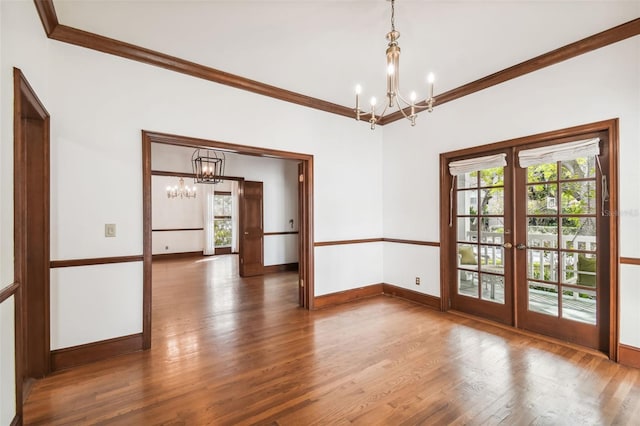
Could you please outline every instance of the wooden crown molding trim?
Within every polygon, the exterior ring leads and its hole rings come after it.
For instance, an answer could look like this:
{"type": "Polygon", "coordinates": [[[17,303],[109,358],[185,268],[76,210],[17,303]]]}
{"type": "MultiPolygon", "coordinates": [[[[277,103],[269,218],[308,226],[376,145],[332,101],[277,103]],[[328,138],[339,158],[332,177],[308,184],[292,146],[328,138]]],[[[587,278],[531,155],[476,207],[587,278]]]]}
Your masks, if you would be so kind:
{"type": "Polygon", "coordinates": [[[318,110],[351,118],[355,115],[352,109],[336,104],[239,76],[156,51],[64,25],[59,24],[47,35],[52,39],[74,45],[91,49],[162,68],[228,86],[318,110]]]}
{"type": "Polygon", "coordinates": [[[381,238],[370,238],[368,239],[364,239],[342,240],[330,241],[318,242],[314,242],[314,247],[332,246],[339,245],[359,244],[366,243],[370,243],[381,242],[385,239],[381,238]]]}
{"type": "Polygon", "coordinates": [[[142,333],[139,333],[131,335],[125,336],[115,338],[62,349],[51,351],[50,357],[51,361],[52,371],[58,371],[81,365],[90,363],[120,355],[142,350],[142,333]]]}
{"type": "Polygon", "coordinates": [[[441,310],[441,299],[438,297],[418,292],[390,284],[384,283],[382,286],[384,294],[392,297],[396,297],[408,300],[420,304],[439,311],[441,310]]]}
{"type": "MultiPolygon", "coordinates": [[[[192,178],[195,179],[195,174],[188,172],[178,172],[164,171],[152,170],[151,173],[152,176],[180,177],[192,178]]],[[[244,177],[230,176],[214,176],[214,178],[220,178],[221,180],[240,181],[245,181],[244,177]]]]}
{"type": "Polygon", "coordinates": [[[202,231],[205,229],[201,227],[199,228],[182,228],[162,229],[152,229],[152,232],[174,232],[193,231],[202,231]]]}
{"type": "Polygon", "coordinates": [[[52,0],[34,0],[35,6],[39,15],[45,31],[45,32],[49,38],[55,29],[59,24],[56,11],[52,0]]]}
{"type": "Polygon", "coordinates": [[[620,257],[619,262],[621,264],[640,265],[640,258],[628,257],[620,257]]]}
{"type": "Polygon", "coordinates": [[[350,302],[360,299],[380,295],[383,293],[383,284],[374,284],[366,286],[329,294],[318,296],[314,298],[314,309],[320,309],[350,302]]]}
{"type": "MultiPolygon", "coordinates": [[[[243,90],[303,106],[347,117],[354,118],[354,110],[350,108],[266,84],[138,46],[67,26],[59,23],[52,0],[34,0],[39,15],[47,36],[52,39],[122,57],[243,90]]],[[[435,107],[476,92],[521,76],[640,34],[640,18],[630,21],[520,63],[436,96],[434,102],[435,107]]],[[[404,116],[398,111],[380,118],[377,124],[381,126],[400,120],[404,116]]],[[[417,105],[425,105],[426,101],[420,101],[417,105]]]]}
{"type": "Polygon", "coordinates": [[[286,235],[296,235],[300,232],[296,231],[285,231],[281,232],[264,232],[263,235],[266,236],[286,235]]]}
{"type": "Polygon", "coordinates": [[[414,245],[420,245],[425,246],[440,247],[440,243],[438,242],[425,241],[413,240],[400,239],[392,238],[383,238],[383,241],[386,242],[414,245]]]}
{"type": "Polygon", "coordinates": [[[0,290],[0,303],[4,302],[6,300],[10,297],[16,294],[16,293],[20,286],[19,282],[15,282],[11,284],[0,290]]]}
{"type": "MultiPolygon", "coordinates": [[[[638,18],[564,46],[515,65],[469,83],[436,96],[434,100],[434,106],[438,106],[482,90],[505,82],[527,74],[598,49],[640,34],[640,18],[638,18]]],[[[397,121],[405,117],[398,111],[383,117],[378,124],[383,125],[397,121]]],[[[421,101],[418,105],[424,105],[426,101],[421,101]]]]}
{"type": "Polygon", "coordinates": [[[139,262],[143,261],[143,255],[133,255],[131,256],[108,257],[96,258],[73,259],[63,260],[54,260],[50,261],[50,268],[76,267],[81,266],[90,266],[97,265],[118,263],[139,262]]]}

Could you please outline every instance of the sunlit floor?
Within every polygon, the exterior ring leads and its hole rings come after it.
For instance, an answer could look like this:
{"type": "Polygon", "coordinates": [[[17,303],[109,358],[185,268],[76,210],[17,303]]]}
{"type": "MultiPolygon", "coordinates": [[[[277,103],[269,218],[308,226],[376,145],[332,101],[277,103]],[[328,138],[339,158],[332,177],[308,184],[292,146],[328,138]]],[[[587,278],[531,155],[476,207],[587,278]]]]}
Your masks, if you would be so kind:
{"type": "Polygon", "coordinates": [[[25,407],[25,424],[56,425],[66,424],[164,425],[322,425],[355,424],[363,425],[526,424],[572,425],[635,424],[640,417],[640,371],[613,363],[602,356],[559,345],[394,298],[378,296],[310,313],[297,307],[297,274],[283,273],[247,279],[237,278],[233,256],[193,260],[153,262],[153,345],[150,351],[134,353],[59,372],[36,383],[25,407]]]}

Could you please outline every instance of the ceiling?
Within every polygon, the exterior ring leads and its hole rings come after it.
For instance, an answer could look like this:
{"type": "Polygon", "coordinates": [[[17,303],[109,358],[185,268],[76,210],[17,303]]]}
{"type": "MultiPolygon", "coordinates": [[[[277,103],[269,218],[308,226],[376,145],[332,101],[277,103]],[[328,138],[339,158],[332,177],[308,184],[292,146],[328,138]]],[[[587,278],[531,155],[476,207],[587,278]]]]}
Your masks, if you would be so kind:
{"type": "MultiPolygon", "coordinates": [[[[390,30],[390,2],[385,0],[289,0],[285,1],[249,0],[221,1],[217,0],[171,1],[136,0],[130,1],[104,0],[54,0],[59,23],[178,57],[227,72],[316,98],[350,107],[354,104],[354,87],[358,82],[363,88],[363,96],[383,98],[385,90],[385,34],[390,30]]],[[[427,96],[426,75],[430,70],[436,74],[435,94],[452,89],[536,56],[639,17],[640,1],[473,1],[426,1],[396,0],[396,28],[401,34],[401,91],[407,95],[413,89],[421,100],[427,96]]]]}

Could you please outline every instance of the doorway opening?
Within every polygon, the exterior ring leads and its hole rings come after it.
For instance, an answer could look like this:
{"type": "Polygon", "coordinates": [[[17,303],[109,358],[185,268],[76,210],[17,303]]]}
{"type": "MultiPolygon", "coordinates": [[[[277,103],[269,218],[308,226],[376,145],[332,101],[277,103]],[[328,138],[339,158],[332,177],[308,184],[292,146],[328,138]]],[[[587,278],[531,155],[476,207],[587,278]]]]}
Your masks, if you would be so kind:
{"type": "MultiPolygon", "coordinates": [[[[152,183],[151,179],[152,173],[151,152],[152,144],[174,145],[178,147],[214,149],[228,153],[296,161],[298,165],[298,244],[297,250],[298,258],[298,306],[308,309],[313,309],[313,222],[312,213],[313,191],[313,155],[274,150],[180,136],[142,131],[143,191],[143,224],[144,236],[143,247],[144,267],[143,290],[143,348],[148,349],[151,345],[151,291],[152,257],[153,253],[152,240],[152,183]]],[[[242,238],[246,231],[249,238],[254,230],[243,229],[243,222],[247,222],[247,212],[243,212],[243,192],[247,183],[242,179],[238,178],[240,206],[239,211],[239,246],[247,245],[250,241],[242,238]]],[[[261,208],[247,211],[255,216],[251,211],[259,211],[261,217],[261,208]]],[[[256,271],[252,268],[247,275],[256,271]]],[[[260,229],[256,234],[264,234],[260,229]]]]}
{"type": "Polygon", "coordinates": [[[617,220],[613,212],[617,211],[617,119],[603,122],[442,154],[441,221],[443,277],[441,283],[443,310],[453,309],[598,350],[615,360],[617,356],[618,325],[617,320],[617,220]]]}
{"type": "Polygon", "coordinates": [[[50,123],[49,114],[19,69],[14,68],[14,261],[15,281],[20,283],[16,298],[16,404],[19,416],[34,380],[43,377],[50,372],[49,281],[50,214],[49,199],[50,172],[49,153],[50,136],[49,129],[50,123]]]}

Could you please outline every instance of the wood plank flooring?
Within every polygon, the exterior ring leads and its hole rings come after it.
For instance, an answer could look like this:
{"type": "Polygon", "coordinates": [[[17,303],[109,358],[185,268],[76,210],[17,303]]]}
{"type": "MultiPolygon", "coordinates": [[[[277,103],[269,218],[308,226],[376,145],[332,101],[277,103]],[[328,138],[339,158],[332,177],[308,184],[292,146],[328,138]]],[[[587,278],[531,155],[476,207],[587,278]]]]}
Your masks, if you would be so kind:
{"type": "Polygon", "coordinates": [[[151,350],[126,355],[57,373],[36,383],[25,407],[25,424],[186,425],[340,425],[547,424],[551,425],[640,424],[640,370],[614,364],[603,357],[529,337],[459,316],[437,312],[403,300],[380,296],[311,313],[297,307],[297,274],[281,273],[246,279],[236,277],[235,255],[194,260],[190,259],[153,262],[153,338],[151,350]]]}

